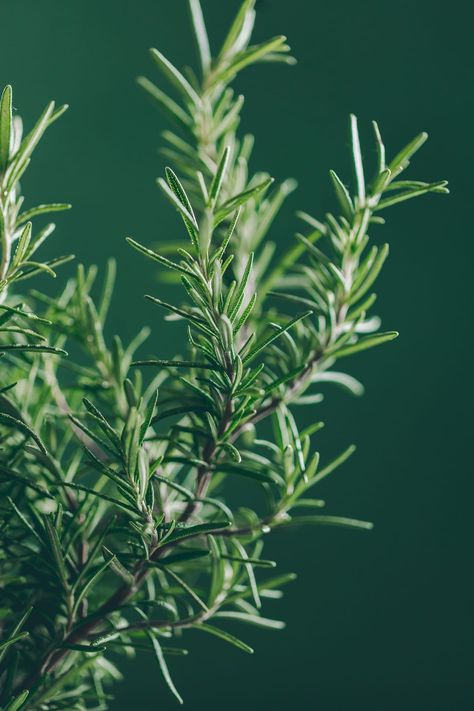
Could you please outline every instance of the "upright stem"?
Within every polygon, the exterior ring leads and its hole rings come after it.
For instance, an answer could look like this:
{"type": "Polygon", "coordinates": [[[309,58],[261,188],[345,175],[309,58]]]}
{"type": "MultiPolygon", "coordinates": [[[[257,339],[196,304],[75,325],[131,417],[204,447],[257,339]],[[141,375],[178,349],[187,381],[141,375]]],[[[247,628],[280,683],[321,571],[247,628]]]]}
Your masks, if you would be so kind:
{"type": "MultiPolygon", "coordinates": [[[[0,275],[0,282],[6,278],[9,269],[11,258],[11,242],[12,242],[9,225],[9,215],[5,205],[2,201],[0,204],[1,220],[0,236],[1,248],[0,275]]],[[[0,292],[0,303],[3,303],[7,294],[7,289],[5,286],[0,292]]]]}

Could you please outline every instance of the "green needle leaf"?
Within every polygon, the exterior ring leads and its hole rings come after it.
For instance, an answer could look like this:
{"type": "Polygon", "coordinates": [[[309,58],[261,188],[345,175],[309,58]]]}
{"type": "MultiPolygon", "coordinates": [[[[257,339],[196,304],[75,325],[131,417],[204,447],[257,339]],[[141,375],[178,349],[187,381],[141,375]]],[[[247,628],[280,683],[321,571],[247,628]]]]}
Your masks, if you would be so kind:
{"type": "Polygon", "coordinates": [[[418,151],[428,138],[428,134],[426,132],[422,132],[404,147],[393,159],[388,166],[393,175],[407,166],[411,157],[418,151]]]}
{"type": "Polygon", "coordinates": [[[43,519],[50,546],[51,551],[56,564],[58,574],[64,588],[68,589],[68,575],[62,547],[56,529],[47,514],[43,519]]]}
{"type": "Polygon", "coordinates": [[[244,364],[247,365],[257,355],[268,347],[272,343],[284,333],[288,331],[299,322],[313,313],[312,311],[306,311],[293,319],[285,326],[276,331],[276,333],[266,339],[258,345],[246,356],[243,359],[244,364]]]}
{"type": "Polygon", "coordinates": [[[379,211],[404,201],[418,197],[431,192],[445,194],[449,194],[449,190],[447,187],[447,181],[437,181],[439,182],[431,183],[419,188],[405,191],[380,201],[377,206],[376,210],[379,211]]]}
{"type": "Polygon", "coordinates": [[[189,0],[189,4],[193,26],[203,74],[205,76],[208,72],[211,62],[211,55],[209,46],[209,42],[206,29],[201,7],[199,0],[189,0]]]}
{"type": "Polygon", "coordinates": [[[202,103],[198,95],[186,79],[166,58],[159,50],[153,48],[150,51],[151,56],[158,68],[164,75],[175,87],[181,94],[185,100],[190,101],[196,108],[202,103]]]}
{"type": "Polygon", "coordinates": [[[313,516],[300,516],[295,518],[278,524],[279,527],[294,527],[312,525],[326,525],[347,528],[367,530],[372,530],[373,526],[372,522],[363,521],[344,517],[336,516],[315,515],[313,516]]]}
{"type": "Polygon", "coordinates": [[[182,95],[185,99],[189,101],[197,107],[200,105],[201,101],[189,82],[184,77],[166,58],[158,49],[150,49],[150,53],[153,60],[158,68],[163,74],[176,88],[182,95]]]}
{"type": "Polygon", "coordinates": [[[231,521],[218,521],[211,523],[203,523],[176,529],[166,541],[166,545],[201,535],[212,533],[223,530],[231,525],[231,521]]]}
{"type": "Polygon", "coordinates": [[[31,437],[35,442],[41,451],[46,455],[46,449],[41,439],[25,422],[5,413],[0,413],[0,424],[2,424],[19,431],[27,437],[31,437]]]}
{"type": "Polygon", "coordinates": [[[227,146],[224,150],[210,188],[209,193],[209,205],[214,206],[219,196],[223,181],[224,180],[228,163],[230,154],[230,148],[227,146]]]}
{"type": "Polygon", "coordinates": [[[4,711],[18,711],[24,704],[28,697],[30,692],[28,690],[24,690],[24,691],[14,698],[8,705],[4,711]]]}
{"type": "Polygon", "coordinates": [[[169,199],[175,206],[189,224],[197,231],[198,227],[195,218],[175,193],[162,178],[158,178],[158,184],[162,190],[169,199]]]}
{"type": "Polygon", "coordinates": [[[65,211],[71,209],[72,205],[65,203],[54,203],[50,204],[42,204],[28,210],[20,214],[17,221],[17,225],[20,225],[26,222],[39,215],[47,213],[65,211]]]}
{"type": "Polygon", "coordinates": [[[11,135],[12,113],[12,87],[8,84],[3,90],[0,102],[0,164],[1,170],[4,170],[8,163],[9,157],[11,135]]]}
{"type": "Polygon", "coordinates": [[[150,562],[149,565],[158,567],[162,568],[167,575],[180,587],[186,592],[188,596],[202,608],[206,612],[210,612],[207,606],[204,602],[190,586],[178,575],[174,571],[169,568],[154,562],[150,562]]]}
{"type": "Polygon", "coordinates": [[[222,205],[218,209],[215,216],[215,224],[217,225],[229,215],[237,210],[238,208],[269,188],[270,185],[274,182],[274,178],[266,178],[254,187],[248,189],[236,195],[228,200],[222,205]]]}
{"type": "Polygon", "coordinates": [[[183,700],[176,688],[171,678],[164,656],[162,648],[155,634],[147,631],[147,634],[152,644],[163,677],[168,687],[180,704],[183,704],[183,700]]]}
{"type": "Polygon", "coordinates": [[[285,628],[286,624],[282,621],[265,618],[257,615],[242,612],[226,611],[220,611],[214,614],[215,618],[234,620],[255,626],[267,629],[281,630],[285,628]]]}
{"type": "Polygon", "coordinates": [[[355,344],[343,347],[335,352],[334,356],[338,358],[347,356],[352,354],[393,340],[399,336],[398,332],[394,331],[382,333],[362,338],[355,344]]]}
{"type": "Polygon", "coordinates": [[[126,240],[130,246],[147,257],[167,267],[185,274],[194,278],[194,273],[182,266],[158,254],[152,250],[142,245],[131,238],[127,236],[126,240]]]}
{"type": "Polygon", "coordinates": [[[192,122],[191,118],[188,113],[184,110],[172,99],[168,96],[145,77],[139,77],[136,82],[142,87],[153,102],[165,115],[169,119],[180,127],[188,129],[192,122]]]}
{"type": "Polygon", "coordinates": [[[254,650],[248,645],[233,635],[226,631],[206,623],[201,623],[193,626],[193,628],[207,633],[217,637],[225,641],[243,651],[250,654],[253,654],[254,650]]]}
{"type": "Polygon", "coordinates": [[[356,177],[358,196],[362,204],[365,199],[365,181],[362,157],[358,130],[357,119],[355,115],[351,114],[350,119],[351,138],[354,167],[356,177]]]}
{"type": "Polygon", "coordinates": [[[161,359],[149,359],[151,360],[137,361],[133,361],[130,366],[150,366],[168,368],[179,368],[192,369],[192,368],[208,370],[218,370],[222,369],[215,365],[202,363],[194,361],[171,360],[161,359]]]}
{"type": "Polygon", "coordinates": [[[330,169],[329,173],[336,193],[336,195],[344,215],[347,219],[351,220],[353,216],[354,212],[354,207],[351,198],[347,189],[334,171],[330,169]]]}
{"type": "MultiPolygon", "coordinates": [[[[254,9],[256,0],[243,0],[227,35],[220,52],[220,57],[226,56],[235,45],[238,39],[242,34],[246,25],[250,24],[253,25],[254,17],[255,16],[254,9]]],[[[251,32],[252,27],[250,27],[251,32]]]]}
{"type": "Polygon", "coordinates": [[[18,352],[41,353],[48,353],[50,354],[67,356],[69,354],[63,349],[44,345],[32,344],[0,344],[0,351],[18,352]]]}
{"type": "Polygon", "coordinates": [[[14,635],[8,639],[4,642],[0,642],[0,652],[3,652],[7,650],[11,645],[21,641],[21,640],[26,638],[27,636],[28,638],[28,632],[22,632],[19,634],[14,635]]]}

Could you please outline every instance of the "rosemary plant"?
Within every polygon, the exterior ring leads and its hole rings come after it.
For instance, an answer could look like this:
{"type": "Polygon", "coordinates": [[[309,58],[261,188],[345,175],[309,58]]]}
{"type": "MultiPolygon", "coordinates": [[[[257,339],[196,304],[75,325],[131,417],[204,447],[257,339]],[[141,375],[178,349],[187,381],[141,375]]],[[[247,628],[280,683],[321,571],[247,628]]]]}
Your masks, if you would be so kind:
{"type": "Polygon", "coordinates": [[[381,332],[372,310],[376,297],[371,291],[389,251],[368,238],[389,206],[430,192],[447,193],[446,182],[427,183],[399,178],[428,136],[421,134],[388,161],[379,128],[373,124],[377,163],[372,177],[367,181],[355,116],[350,119],[354,191],[331,170],[337,211],[321,220],[300,213],[305,228],[288,252],[278,256],[267,236],[285,198],[296,186],[291,179],[275,186],[269,174],[249,170],[253,137],[237,135],[243,100],[230,86],[240,70],[259,62],[293,62],[284,36],[251,46],[250,40],[255,18],[254,0],[244,0],[218,53],[211,53],[199,0],[188,0],[199,57],[199,73],[182,73],[155,48],[150,53],[162,80],[158,86],[143,77],[138,82],[169,119],[173,129],[164,133],[165,155],[173,165],[157,183],[182,220],[182,241],[158,252],[129,239],[130,246],[174,275],[182,293],[173,304],[151,294],[148,299],[187,329],[187,350],[172,360],[135,358],[149,331],[143,328],[129,345],[105,338],[104,327],[113,292],[115,265],[111,260],[100,290],[95,288],[97,269],[80,267],[54,300],[36,291],[17,297],[17,282],[64,261],[65,257],[41,263],[31,258],[55,226],[47,225],[33,238],[31,218],[41,213],[68,208],[63,204],[44,205],[21,212],[19,181],[43,132],[64,111],[51,104],[22,142],[19,117],[11,118],[11,88],[5,88],[0,105],[0,294],[0,374],[0,567],[0,702],[2,709],[107,709],[110,682],[119,678],[118,657],[146,649],[154,654],[168,688],[181,701],[170,674],[167,658],[188,653],[181,645],[185,628],[210,634],[249,653],[253,649],[226,630],[226,620],[277,629],[284,623],[262,616],[262,601],[278,597],[292,574],[274,574],[275,562],[262,558],[263,536],[278,527],[329,525],[369,530],[371,523],[321,512],[325,502],[313,497],[319,483],[351,455],[351,446],[330,462],[312,448],[321,421],[301,430],[294,413],[295,406],[309,406],[320,400],[319,383],[331,380],[359,396],[362,385],[339,368],[339,359],[394,339],[396,331],[381,332]],[[247,488],[231,484],[245,479],[261,493],[257,508],[247,488]]]}
{"type": "MultiPolygon", "coordinates": [[[[39,215],[68,209],[70,205],[61,203],[51,204],[44,204],[22,211],[23,197],[20,190],[20,182],[29,164],[34,150],[48,127],[67,110],[67,105],[55,110],[55,102],[50,102],[31,131],[22,140],[23,126],[19,116],[12,117],[12,88],[8,85],[3,91],[0,101],[0,238],[1,250],[0,273],[0,347],[2,351],[31,352],[47,352],[56,350],[43,344],[44,337],[27,327],[31,320],[38,320],[31,311],[25,311],[21,302],[8,305],[5,302],[9,286],[15,282],[27,279],[42,271],[55,277],[54,267],[71,259],[72,255],[60,257],[44,262],[38,262],[33,259],[36,252],[55,229],[55,225],[51,222],[33,237],[32,226],[32,219],[39,215]],[[14,342],[12,338],[13,334],[21,334],[23,338],[14,342]]],[[[0,393],[4,384],[0,381],[0,393]]]]}

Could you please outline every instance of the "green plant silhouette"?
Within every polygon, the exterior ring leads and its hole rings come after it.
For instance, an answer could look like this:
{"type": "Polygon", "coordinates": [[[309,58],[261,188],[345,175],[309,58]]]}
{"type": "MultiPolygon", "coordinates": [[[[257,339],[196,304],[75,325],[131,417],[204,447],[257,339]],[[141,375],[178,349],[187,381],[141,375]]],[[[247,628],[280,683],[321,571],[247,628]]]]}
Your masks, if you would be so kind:
{"type": "Polygon", "coordinates": [[[384,222],[385,208],[429,192],[447,193],[446,181],[427,183],[399,178],[428,136],[421,134],[388,161],[379,128],[373,124],[377,163],[367,180],[355,116],[349,118],[354,189],[331,170],[330,174],[338,211],[319,220],[301,212],[302,231],[287,251],[278,255],[268,235],[284,201],[297,185],[291,179],[277,185],[267,173],[250,170],[253,137],[237,132],[244,98],[235,95],[231,84],[242,69],[260,62],[294,63],[284,36],[251,46],[255,0],[244,0],[218,53],[211,52],[199,0],[188,0],[199,57],[199,73],[182,73],[154,48],[150,55],[171,93],[142,77],[139,83],[173,126],[164,133],[164,153],[172,166],[157,183],[182,220],[182,240],[153,250],[129,238],[129,245],[162,268],[181,290],[172,304],[153,294],[146,297],[188,330],[187,350],[172,360],[137,358],[148,331],[143,328],[128,346],[103,334],[113,291],[116,265],[111,260],[96,299],[97,268],[80,266],[55,299],[35,291],[19,296],[20,281],[67,261],[69,256],[39,263],[33,256],[55,227],[51,224],[34,234],[31,220],[37,215],[69,208],[66,204],[41,205],[22,212],[20,180],[44,131],[64,112],[50,103],[34,128],[22,139],[20,118],[12,118],[11,87],[4,89],[0,107],[0,493],[1,529],[0,542],[0,702],[3,709],[106,709],[110,685],[121,673],[107,655],[145,649],[154,653],[168,688],[181,701],[168,669],[168,658],[188,652],[180,646],[186,627],[206,632],[250,653],[251,647],[225,630],[227,620],[276,629],[284,623],[261,615],[264,600],[276,597],[293,576],[271,572],[277,563],[262,558],[263,536],[276,528],[327,525],[370,530],[370,523],[323,512],[324,501],[312,497],[318,483],[348,459],[353,445],[329,462],[312,448],[321,421],[301,430],[294,410],[320,401],[319,383],[332,382],[358,396],[363,385],[339,368],[339,359],[394,339],[396,331],[382,332],[372,310],[376,297],[372,289],[388,253],[388,245],[378,246],[368,235],[384,222]],[[260,491],[260,507],[250,509],[246,486],[230,496],[228,482],[243,480],[260,491]]]}

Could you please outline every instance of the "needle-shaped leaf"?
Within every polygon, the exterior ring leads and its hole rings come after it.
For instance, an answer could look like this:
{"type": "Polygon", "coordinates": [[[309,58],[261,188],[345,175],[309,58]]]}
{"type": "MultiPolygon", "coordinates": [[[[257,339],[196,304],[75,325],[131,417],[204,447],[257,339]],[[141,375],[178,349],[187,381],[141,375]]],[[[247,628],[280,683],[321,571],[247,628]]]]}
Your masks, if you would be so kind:
{"type": "Polygon", "coordinates": [[[149,366],[167,368],[203,369],[204,370],[221,370],[217,365],[202,363],[195,361],[172,360],[162,359],[149,359],[151,360],[136,361],[132,362],[131,366],[149,366]]]}
{"type": "Polygon", "coordinates": [[[358,397],[362,396],[364,393],[364,386],[355,378],[345,373],[330,370],[314,374],[312,378],[312,383],[323,383],[327,382],[336,384],[347,390],[352,394],[358,397]]]}
{"type": "Polygon", "coordinates": [[[392,173],[398,172],[402,169],[407,166],[410,159],[422,146],[428,138],[428,134],[426,132],[422,132],[411,141],[394,157],[388,166],[392,173]]]}
{"type": "Polygon", "coordinates": [[[245,568],[248,576],[251,590],[255,605],[259,609],[261,606],[261,601],[260,597],[257,583],[253,569],[253,563],[249,561],[248,555],[243,545],[237,539],[233,539],[233,543],[236,549],[244,561],[245,568]]]}
{"type": "Polygon", "coordinates": [[[208,37],[201,6],[199,0],[189,0],[189,4],[195,37],[201,64],[202,71],[204,76],[208,73],[211,62],[211,56],[208,37]]]}
{"type": "Polygon", "coordinates": [[[114,556],[107,558],[102,564],[93,574],[88,580],[77,596],[75,602],[72,613],[74,616],[77,612],[82,602],[110,565],[116,560],[114,556]]]}
{"type": "Polygon", "coordinates": [[[43,453],[46,453],[46,449],[40,437],[36,434],[32,428],[28,426],[25,422],[5,413],[0,413],[0,424],[7,426],[20,432],[26,436],[32,438],[43,453]]]}
{"type": "Polygon", "coordinates": [[[67,356],[68,354],[65,350],[45,345],[31,344],[0,344],[0,351],[17,352],[24,352],[36,354],[43,353],[47,353],[56,355],[67,356]]]}
{"type": "Polygon", "coordinates": [[[344,357],[363,350],[380,345],[386,342],[393,340],[399,336],[398,332],[394,331],[390,331],[388,332],[376,334],[362,338],[355,343],[354,344],[345,346],[335,352],[335,357],[339,358],[344,357]]]}
{"type": "Polygon", "coordinates": [[[218,199],[225,176],[230,154],[230,148],[228,145],[224,150],[220,160],[215,174],[213,178],[209,192],[209,204],[213,207],[218,199]]]}
{"type": "Polygon", "coordinates": [[[158,254],[152,250],[142,245],[131,238],[127,236],[126,240],[130,246],[150,259],[159,263],[169,268],[193,277],[195,276],[192,272],[181,265],[174,262],[158,254]]]}
{"type": "Polygon", "coordinates": [[[192,122],[189,114],[178,104],[148,79],[140,76],[137,80],[138,84],[143,88],[152,101],[166,117],[181,128],[188,129],[192,122]]]}
{"type": "MultiPolygon", "coordinates": [[[[183,578],[182,578],[169,567],[163,566],[164,571],[179,587],[183,589],[186,594],[202,609],[206,612],[209,611],[208,607],[195,591],[187,584],[183,578]]],[[[148,565],[162,567],[157,563],[152,562],[148,565]]],[[[169,566],[169,560],[168,563],[169,566]]]]}
{"type": "Polygon", "coordinates": [[[248,557],[246,558],[235,555],[225,554],[221,554],[221,557],[227,560],[238,562],[245,564],[247,563],[251,564],[255,567],[271,568],[275,568],[277,564],[275,561],[248,557]]]}
{"type": "Polygon", "coordinates": [[[169,555],[161,559],[160,564],[163,565],[172,565],[178,563],[184,563],[189,561],[193,561],[205,557],[209,557],[210,551],[207,549],[190,548],[188,549],[184,549],[180,552],[169,555]]]}
{"type": "Polygon", "coordinates": [[[195,107],[199,106],[201,102],[199,96],[184,76],[169,61],[159,50],[153,48],[150,51],[151,56],[158,68],[164,75],[175,87],[184,98],[186,100],[191,102],[195,107]]]}
{"type": "Polygon", "coordinates": [[[155,634],[151,632],[146,632],[149,638],[153,647],[162,675],[168,687],[180,704],[183,704],[183,700],[176,688],[171,678],[164,656],[163,650],[155,634]]]}
{"type": "MultiPolygon", "coordinates": [[[[256,0],[243,0],[225,39],[220,52],[221,57],[226,55],[234,46],[246,25],[250,23],[253,24],[254,14],[254,8],[256,0]]],[[[248,31],[248,36],[251,34],[248,31]]]]}
{"type": "Polygon", "coordinates": [[[365,181],[363,163],[359,136],[357,119],[355,115],[351,114],[350,119],[350,127],[352,151],[354,167],[357,185],[357,189],[359,200],[363,203],[365,199],[365,181]]]}
{"type": "Polygon", "coordinates": [[[198,625],[193,625],[193,628],[207,633],[217,637],[227,642],[241,650],[252,655],[254,650],[248,645],[230,633],[207,623],[201,623],[198,625]]]}
{"type": "Polygon", "coordinates": [[[432,192],[435,193],[448,194],[449,190],[447,187],[447,181],[440,181],[426,185],[425,186],[401,192],[390,197],[384,199],[379,202],[376,209],[379,211],[394,205],[432,192]]]}
{"type": "Polygon", "coordinates": [[[103,545],[102,548],[105,560],[112,571],[119,577],[128,585],[134,585],[134,578],[133,574],[129,571],[107,547],[103,545]]]}
{"type": "MultiPolygon", "coordinates": [[[[29,488],[35,491],[42,496],[53,500],[55,498],[45,487],[29,478],[23,474],[14,470],[0,462],[0,477],[13,480],[20,483],[29,488]]],[[[0,394],[2,391],[0,388],[0,394]]]]}
{"type": "Polygon", "coordinates": [[[87,398],[83,398],[83,402],[89,414],[93,416],[94,419],[107,437],[110,443],[117,448],[120,453],[121,449],[121,442],[119,436],[112,426],[98,408],[87,398]]]}
{"type": "Polygon", "coordinates": [[[21,175],[31,155],[44,133],[53,114],[55,105],[54,102],[50,102],[47,106],[34,127],[24,139],[14,157],[9,169],[8,189],[11,188],[21,175]]]}
{"type": "Polygon", "coordinates": [[[377,278],[389,253],[389,247],[386,243],[380,250],[375,252],[376,256],[372,264],[368,273],[360,284],[355,283],[355,289],[351,294],[348,303],[351,305],[356,303],[359,299],[363,297],[372,286],[377,278]]]}
{"type": "Polygon", "coordinates": [[[29,636],[29,632],[21,632],[22,628],[28,619],[33,609],[32,607],[28,607],[13,628],[6,640],[0,642],[0,662],[2,661],[9,647],[29,636]]]}
{"type": "Polygon", "coordinates": [[[354,529],[371,530],[374,525],[370,522],[338,516],[322,515],[311,515],[309,516],[299,516],[283,522],[279,523],[278,526],[287,527],[292,527],[318,525],[323,525],[354,529]]]}
{"type": "Polygon", "coordinates": [[[217,618],[233,620],[241,622],[266,629],[282,630],[286,626],[285,622],[262,617],[258,615],[241,612],[231,611],[219,611],[213,616],[217,618]]]}
{"type": "Polygon", "coordinates": [[[71,209],[72,205],[65,203],[54,203],[50,204],[42,204],[32,208],[20,214],[17,221],[17,225],[20,225],[26,222],[39,215],[54,212],[65,211],[71,209]]]}
{"type": "Polygon", "coordinates": [[[4,711],[17,711],[22,708],[30,693],[29,690],[25,690],[22,692],[9,702],[4,711]]]}
{"type": "Polygon", "coordinates": [[[196,324],[196,325],[203,326],[203,319],[197,316],[190,312],[166,302],[159,298],[149,295],[145,295],[145,298],[171,311],[177,315],[196,324]]]}
{"type": "Polygon", "coordinates": [[[329,172],[338,201],[345,217],[350,220],[352,219],[354,212],[354,207],[349,193],[346,187],[334,171],[330,170],[329,172]]]}
{"type": "Polygon", "coordinates": [[[225,462],[220,462],[215,465],[216,472],[234,474],[255,480],[259,482],[276,484],[282,486],[284,483],[280,475],[275,471],[268,469],[266,470],[262,467],[252,467],[241,464],[236,464],[225,462]]]}
{"type": "Polygon", "coordinates": [[[252,251],[248,258],[243,274],[236,290],[233,296],[229,311],[229,319],[234,320],[239,313],[252,270],[254,255],[252,251]]]}
{"type": "Polygon", "coordinates": [[[32,226],[31,222],[27,222],[18,240],[17,246],[12,262],[12,268],[20,266],[25,259],[27,253],[31,238],[31,234],[32,226]]]}
{"type": "Polygon", "coordinates": [[[189,199],[180,181],[172,169],[168,167],[165,169],[166,175],[166,182],[160,178],[158,181],[159,185],[165,193],[176,206],[183,216],[195,230],[198,230],[197,222],[189,199]]]}
{"type": "Polygon", "coordinates": [[[136,509],[127,503],[109,495],[99,490],[94,489],[85,485],[74,482],[56,482],[50,485],[52,486],[69,488],[84,492],[93,496],[99,499],[102,499],[132,514],[136,514],[136,509]]]}
{"type": "Polygon", "coordinates": [[[167,544],[180,542],[186,539],[193,538],[197,536],[204,535],[222,530],[226,528],[230,525],[230,521],[216,521],[209,523],[202,523],[175,529],[173,533],[167,541],[167,544]]]}
{"type": "Polygon", "coordinates": [[[375,137],[377,151],[378,161],[378,172],[381,173],[386,169],[385,148],[384,144],[382,140],[381,133],[378,125],[376,121],[373,121],[372,124],[375,137]]]}
{"type": "Polygon", "coordinates": [[[286,326],[280,327],[271,335],[249,352],[243,359],[244,364],[248,364],[252,360],[260,353],[264,350],[284,333],[291,329],[295,325],[302,320],[312,314],[312,311],[307,311],[292,319],[286,326]]]}
{"type": "Polygon", "coordinates": [[[316,472],[314,476],[310,478],[309,482],[301,487],[302,490],[306,490],[307,488],[312,487],[334,471],[336,469],[342,465],[354,453],[356,449],[355,445],[350,445],[350,446],[323,468],[316,472]]]}
{"type": "Polygon", "coordinates": [[[228,200],[218,208],[215,217],[215,224],[217,225],[224,220],[227,216],[252,199],[269,188],[269,187],[274,181],[274,179],[270,177],[265,179],[253,187],[241,192],[228,200]]]}
{"type": "Polygon", "coordinates": [[[58,575],[65,590],[68,588],[68,574],[63,551],[56,528],[48,515],[45,515],[43,519],[46,532],[49,541],[51,553],[56,565],[58,575]]]}
{"type": "Polygon", "coordinates": [[[216,80],[226,84],[234,75],[246,67],[258,61],[262,61],[269,56],[280,52],[285,53],[289,51],[289,47],[286,44],[286,36],[278,36],[269,40],[263,42],[257,45],[251,46],[236,55],[234,59],[222,73],[217,75],[216,80]]]}
{"type": "Polygon", "coordinates": [[[11,136],[12,118],[12,87],[8,84],[3,90],[0,101],[0,166],[1,170],[4,170],[8,163],[9,157],[11,136]]]}

